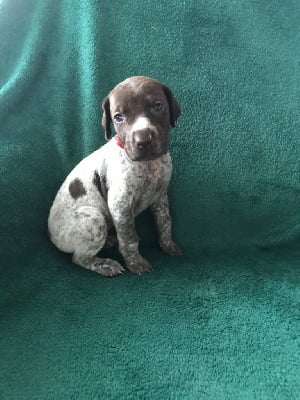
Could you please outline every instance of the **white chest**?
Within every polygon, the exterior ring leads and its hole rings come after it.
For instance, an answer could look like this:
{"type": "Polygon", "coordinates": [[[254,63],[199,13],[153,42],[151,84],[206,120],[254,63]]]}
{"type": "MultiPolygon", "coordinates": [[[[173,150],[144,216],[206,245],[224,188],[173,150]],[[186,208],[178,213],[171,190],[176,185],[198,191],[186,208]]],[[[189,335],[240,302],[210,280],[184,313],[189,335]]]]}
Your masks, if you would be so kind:
{"type": "Polygon", "coordinates": [[[115,198],[119,198],[121,204],[125,204],[130,206],[136,216],[158,199],[162,194],[166,192],[171,177],[172,167],[171,160],[169,154],[166,155],[155,160],[139,162],[126,160],[120,163],[116,163],[113,167],[108,169],[107,174],[109,190],[109,194],[115,198]]]}

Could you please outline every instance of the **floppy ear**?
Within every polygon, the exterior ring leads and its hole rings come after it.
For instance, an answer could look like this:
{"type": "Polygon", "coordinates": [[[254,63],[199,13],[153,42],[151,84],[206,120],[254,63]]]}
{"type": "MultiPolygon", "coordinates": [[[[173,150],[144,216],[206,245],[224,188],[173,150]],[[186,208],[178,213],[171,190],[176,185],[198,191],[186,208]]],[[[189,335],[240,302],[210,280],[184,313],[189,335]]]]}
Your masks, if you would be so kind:
{"type": "Polygon", "coordinates": [[[168,102],[169,107],[170,121],[170,125],[171,127],[175,127],[175,123],[181,114],[181,110],[179,105],[176,99],[173,95],[171,91],[167,86],[163,85],[163,89],[168,102]]]}
{"type": "Polygon", "coordinates": [[[108,95],[103,101],[102,104],[103,113],[102,120],[102,125],[104,129],[105,133],[105,139],[108,140],[110,139],[111,135],[111,125],[112,121],[110,111],[110,103],[108,95]]]}

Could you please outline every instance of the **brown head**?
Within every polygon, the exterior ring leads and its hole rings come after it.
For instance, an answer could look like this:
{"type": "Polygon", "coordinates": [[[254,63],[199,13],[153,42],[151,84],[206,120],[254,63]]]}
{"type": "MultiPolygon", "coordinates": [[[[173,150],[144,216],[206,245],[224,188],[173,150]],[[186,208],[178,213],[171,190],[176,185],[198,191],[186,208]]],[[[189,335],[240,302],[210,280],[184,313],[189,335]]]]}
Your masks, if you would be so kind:
{"type": "Polygon", "coordinates": [[[116,133],[119,137],[129,158],[134,161],[151,160],[159,157],[168,152],[169,136],[168,132],[170,127],[174,127],[177,119],[180,115],[180,108],[170,89],[156,80],[147,77],[139,76],[135,76],[127,79],[116,86],[103,101],[102,107],[103,111],[102,124],[105,131],[105,136],[107,140],[111,138],[111,125],[113,122],[116,133]]]}

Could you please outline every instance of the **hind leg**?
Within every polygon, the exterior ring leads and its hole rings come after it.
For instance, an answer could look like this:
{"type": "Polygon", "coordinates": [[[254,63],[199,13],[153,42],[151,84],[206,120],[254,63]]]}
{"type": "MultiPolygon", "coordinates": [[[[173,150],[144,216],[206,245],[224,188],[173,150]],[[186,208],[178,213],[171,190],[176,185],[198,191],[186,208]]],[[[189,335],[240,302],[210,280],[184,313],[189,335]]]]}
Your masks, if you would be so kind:
{"type": "Polygon", "coordinates": [[[74,253],[72,259],[73,263],[74,263],[87,269],[98,273],[104,276],[109,277],[113,277],[121,274],[126,270],[116,261],[111,259],[105,258],[101,258],[94,256],[88,257],[90,256],[74,253]]]}
{"type": "Polygon", "coordinates": [[[105,244],[107,236],[107,225],[105,219],[100,211],[92,207],[81,207],[76,211],[74,223],[69,232],[72,243],[72,250],[73,255],[72,260],[74,263],[87,269],[108,277],[116,276],[123,273],[124,269],[118,262],[111,259],[97,257],[98,252],[102,249],[105,244]]]}

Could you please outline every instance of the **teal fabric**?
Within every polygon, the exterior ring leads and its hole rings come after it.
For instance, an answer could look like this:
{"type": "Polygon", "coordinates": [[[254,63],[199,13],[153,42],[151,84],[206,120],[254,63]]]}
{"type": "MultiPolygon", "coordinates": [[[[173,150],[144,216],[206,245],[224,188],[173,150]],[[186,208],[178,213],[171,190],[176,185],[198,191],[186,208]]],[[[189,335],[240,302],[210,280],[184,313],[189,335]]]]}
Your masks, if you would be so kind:
{"type": "MultiPolygon", "coordinates": [[[[0,264],[1,270],[0,293],[0,398],[7,399],[284,399],[298,399],[300,390],[299,332],[300,180],[300,50],[300,3],[296,1],[240,0],[189,1],[51,0],[0,0],[0,264]],[[47,215],[56,192],[66,175],[78,161],[104,143],[101,121],[101,100],[114,85],[131,75],[147,75],[166,83],[173,91],[182,109],[182,115],[171,135],[171,151],[174,169],[170,190],[170,201],[174,224],[174,236],[183,249],[183,257],[170,258],[158,250],[153,222],[147,213],[138,218],[137,227],[141,240],[141,251],[154,265],[154,272],[140,277],[129,274],[110,280],[72,265],[70,257],[56,250],[47,238],[47,215]]],[[[106,254],[119,258],[115,250],[106,254]]]]}

